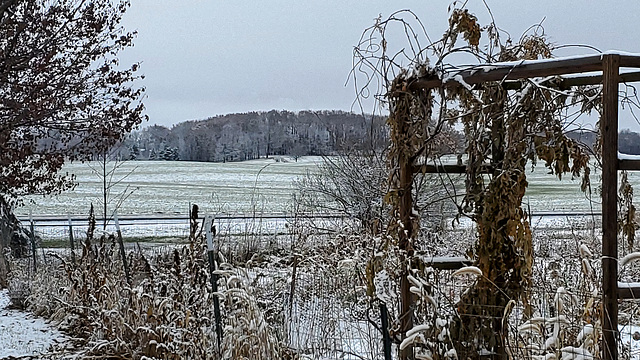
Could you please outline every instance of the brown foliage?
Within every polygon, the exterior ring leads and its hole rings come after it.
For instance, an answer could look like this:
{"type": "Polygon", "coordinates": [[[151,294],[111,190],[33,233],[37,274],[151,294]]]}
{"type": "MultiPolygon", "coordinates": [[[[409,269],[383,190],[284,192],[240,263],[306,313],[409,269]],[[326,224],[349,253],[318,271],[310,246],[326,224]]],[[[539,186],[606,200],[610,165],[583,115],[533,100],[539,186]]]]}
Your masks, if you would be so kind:
{"type": "MultiPolygon", "coordinates": [[[[464,128],[466,140],[466,193],[458,207],[477,224],[478,243],[469,253],[483,274],[473,288],[462,297],[458,305],[459,316],[451,334],[458,339],[458,356],[474,357],[480,348],[504,355],[506,332],[501,320],[509,303],[521,303],[528,309],[526,292],[531,283],[533,254],[530,225],[522,205],[527,186],[526,167],[542,159],[546,167],[559,178],[568,173],[573,177],[583,177],[583,190],[590,188],[587,150],[565,134],[568,108],[573,105],[587,112],[598,107],[597,96],[586,96],[593,92],[593,88],[560,89],[557,78],[525,79],[516,83],[492,82],[470,85],[457,76],[459,67],[445,63],[446,58],[455,53],[471,54],[480,65],[504,61],[533,60],[551,57],[553,48],[544,35],[541,26],[533,27],[517,41],[500,39],[500,32],[495,24],[481,27],[476,17],[463,7],[451,10],[448,29],[439,41],[431,41],[425,46],[419,46],[418,33],[397,13],[385,21],[378,20],[374,29],[383,36],[379,49],[370,45],[372,37],[363,41],[370,50],[359,64],[373,67],[385,86],[385,100],[389,104],[392,147],[390,153],[391,190],[387,197],[393,208],[393,217],[388,230],[397,237],[400,249],[405,251],[402,268],[414,269],[413,253],[417,220],[411,213],[413,204],[410,196],[412,180],[403,169],[434,156],[433,147],[440,124],[458,124],[464,128]],[[391,21],[403,24],[413,55],[403,50],[387,56],[390,45],[384,39],[384,32],[391,21]],[[416,84],[429,79],[440,79],[443,85],[434,89],[424,89],[416,84]],[[409,67],[402,68],[398,64],[407,57],[409,67]],[[455,44],[460,36],[466,41],[466,45],[455,44]],[[480,41],[486,33],[486,46],[480,46],[480,41]],[[433,53],[436,59],[429,59],[428,54],[433,53]]],[[[411,299],[405,295],[408,275],[406,271],[401,274],[402,309],[408,309],[411,299]]],[[[410,328],[403,326],[401,330],[405,332],[410,328]]]]}
{"type": "Polygon", "coordinates": [[[128,6],[128,1],[99,0],[95,1],[64,0],[52,2],[44,0],[0,0],[0,137],[0,195],[13,202],[22,194],[49,193],[71,187],[72,176],[57,174],[66,160],[86,160],[90,155],[114,144],[143,119],[143,89],[132,86],[133,81],[141,77],[135,74],[139,66],[121,67],[117,56],[120,51],[132,45],[134,33],[127,32],[119,25],[121,18],[128,6]]]}

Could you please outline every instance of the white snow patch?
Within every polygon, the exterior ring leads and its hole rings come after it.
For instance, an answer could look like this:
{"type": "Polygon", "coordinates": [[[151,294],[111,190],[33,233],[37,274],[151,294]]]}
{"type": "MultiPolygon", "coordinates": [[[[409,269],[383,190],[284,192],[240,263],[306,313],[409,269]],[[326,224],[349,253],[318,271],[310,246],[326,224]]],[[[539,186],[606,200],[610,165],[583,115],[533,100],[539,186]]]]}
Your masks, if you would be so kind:
{"type": "Polygon", "coordinates": [[[584,258],[592,258],[593,256],[592,252],[590,250],[586,244],[581,244],[579,248],[579,252],[581,257],[584,258]]]}
{"type": "Polygon", "coordinates": [[[625,153],[618,152],[618,159],[621,160],[640,160],[640,155],[625,154],[625,153]]]}
{"type": "Polygon", "coordinates": [[[618,282],[618,288],[625,288],[629,289],[636,288],[640,287],[640,282],[618,282]]]}
{"type": "Polygon", "coordinates": [[[52,345],[66,342],[68,340],[66,336],[44,320],[40,318],[36,318],[22,311],[8,309],[10,302],[8,290],[0,290],[0,358],[15,357],[22,357],[35,356],[46,353],[52,345]]]}
{"type": "Polygon", "coordinates": [[[470,275],[482,276],[483,275],[482,270],[475,266],[467,266],[462,268],[455,271],[452,275],[453,276],[469,274],[470,275]]]}
{"type": "Polygon", "coordinates": [[[630,353],[630,358],[633,360],[640,360],[640,340],[635,340],[640,338],[640,326],[636,325],[629,325],[623,326],[619,326],[620,335],[620,339],[622,343],[623,347],[628,348],[630,353]]]}

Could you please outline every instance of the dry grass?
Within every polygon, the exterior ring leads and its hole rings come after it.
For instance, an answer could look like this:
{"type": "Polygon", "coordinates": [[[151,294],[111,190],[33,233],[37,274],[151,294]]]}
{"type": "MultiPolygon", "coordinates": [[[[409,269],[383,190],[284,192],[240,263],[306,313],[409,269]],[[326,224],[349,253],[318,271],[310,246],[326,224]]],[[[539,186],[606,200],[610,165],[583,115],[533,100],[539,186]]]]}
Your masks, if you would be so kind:
{"type": "MultiPolygon", "coordinates": [[[[132,271],[132,286],[127,284],[115,242],[110,238],[84,248],[74,264],[65,256],[54,255],[55,260],[34,275],[29,273],[28,266],[14,267],[11,282],[27,308],[39,314],[59,321],[73,335],[82,340],[84,358],[159,359],[266,359],[296,358],[303,355],[360,358],[381,358],[382,334],[379,330],[378,301],[385,301],[390,312],[390,330],[397,350],[401,339],[396,332],[398,325],[398,260],[393,247],[384,247],[385,239],[351,235],[346,230],[324,242],[309,241],[306,235],[291,240],[291,250],[270,247],[265,243],[244,256],[234,256],[241,264],[229,264],[223,259],[216,273],[220,278],[218,294],[223,314],[224,336],[220,349],[216,342],[212,292],[205,249],[200,238],[192,244],[145,253],[138,250],[127,255],[132,271]]],[[[509,329],[507,341],[510,353],[517,358],[562,357],[579,348],[591,354],[599,354],[600,306],[599,237],[583,229],[561,233],[541,230],[534,237],[536,256],[533,274],[533,285],[525,304],[518,300],[503,319],[509,329]]],[[[452,328],[461,296],[477,279],[472,275],[454,276],[450,270],[436,271],[425,265],[411,269],[417,293],[415,324],[420,325],[413,342],[417,353],[443,359],[456,347],[456,331],[452,328]]],[[[471,232],[431,235],[419,254],[434,256],[463,253],[462,238],[473,237],[471,232]]],[[[620,278],[637,278],[639,263],[627,265],[620,278]]],[[[630,323],[623,314],[639,314],[637,304],[621,304],[621,318],[630,323]]],[[[629,351],[621,349],[625,359],[629,351]]]]}
{"type": "Polygon", "coordinates": [[[82,254],[74,264],[66,256],[52,255],[57,261],[29,276],[29,271],[12,271],[12,283],[29,284],[29,294],[24,301],[27,308],[37,314],[58,321],[64,329],[72,335],[83,340],[84,350],[81,357],[96,359],[258,359],[280,358],[281,347],[264,320],[263,314],[242,280],[238,270],[227,264],[221,264],[218,296],[223,307],[225,335],[220,348],[216,343],[213,296],[206,254],[201,241],[148,257],[140,251],[129,253],[128,258],[132,272],[132,285],[127,283],[114,238],[102,238],[99,244],[83,245],[82,254]]]}

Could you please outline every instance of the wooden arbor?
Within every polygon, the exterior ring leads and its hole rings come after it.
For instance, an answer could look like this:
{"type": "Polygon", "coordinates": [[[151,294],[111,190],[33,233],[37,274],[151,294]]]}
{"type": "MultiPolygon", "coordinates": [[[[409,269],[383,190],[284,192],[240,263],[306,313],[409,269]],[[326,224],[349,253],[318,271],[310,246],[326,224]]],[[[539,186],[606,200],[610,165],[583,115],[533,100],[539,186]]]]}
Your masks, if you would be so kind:
{"type": "MultiPolygon", "coordinates": [[[[603,300],[602,322],[603,330],[602,359],[617,359],[618,321],[618,299],[636,298],[640,293],[640,288],[626,287],[619,289],[618,282],[617,198],[618,170],[640,170],[640,160],[618,160],[618,87],[621,82],[633,82],[640,81],[640,72],[620,72],[620,68],[640,68],[640,55],[611,52],[602,54],[577,57],[480,65],[453,70],[441,77],[429,76],[422,77],[411,84],[409,91],[413,92],[463,84],[473,85],[488,82],[502,82],[506,88],[518,88],[519,84],[511,81],[528,78],[578,74],[561,80],[561,87],[602,84],[602,113],[600,121],[600,127],[602,142],[602,219],[603,223],[602,254],[603,280],[602,284],[603,300]],[[443,82],[442,77],[453,81],[443,82]],[[594,75],[584,75],[593,72],[598,72],[594,75]]],[[[409,163],[406,158],[398,158],[400,187],[404,189],[410,189],[413,174],[419,172],[466,172],[466,166],[450,166],[444,167],[430,166],[422,167],[409,163]]],[[[401,202],[399,216],[404,223],[408,223],[411,216],[412,199],[409,191],[404,191],[403,197],[409,197],[401,202]]],[[[406,316],[411,308],[411,298],[402,296],[401,312],[406,316]]]]}

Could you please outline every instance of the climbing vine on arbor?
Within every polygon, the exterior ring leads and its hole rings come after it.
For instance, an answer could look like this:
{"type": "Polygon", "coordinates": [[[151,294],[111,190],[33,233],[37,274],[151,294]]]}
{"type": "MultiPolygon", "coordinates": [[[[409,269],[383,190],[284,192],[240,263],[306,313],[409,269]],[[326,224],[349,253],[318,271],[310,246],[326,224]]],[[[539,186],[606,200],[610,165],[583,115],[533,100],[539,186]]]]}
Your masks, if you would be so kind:
{"type": "MultiPolygon", "coordinates": [[[[589,149],[566,135],[567,126],[578,118],[580,114],[594,110],[600,111],[599,96],[600,88],[596,86],[565,87],[560,77],[532,78],[515,81],[493,81],[470,85],[456,75],[456,67],[446,64],[450,57],[464,54],[475,60],[478,72],[491,68],[491,64],[551,58],[554,51],[541,26],[533,27],[517,41],[507,37],[504,42],[496,25],[481,26],[477,18],[466,9],[455,8],[451,12],[449,27],[440,40],[422,46],[418,41],[419,35],[398,12],[385,21],[379,20],[370,32],[381,36],[382,47],[370,47],[374,35],[363,39],[360,66],[373,68],[381,81],[390,113],[388,121],[392,143],[389,157],[391,190],[386,198],[392,209],[392,218],[387,231],[401,251],[399,325],[401,332],[410,331],[412,324],[410,284],[409,278],[412,270],[420,267],[419,260],[414,256],[419,224],[412,199],[415,169],[434,158],[433,150],[444,128],[454,126],[463,129],[466,142],[465,157],[465,195],[452,198],[463,216],[469,216],[476,224],[477,242],[468,253],[482,274],[471,289],[462,295],[457,305],[458,316],[450,329],[459,358],[475,357],[481,349],[502,356],[507,355],[505,320],[516,303],[522,305],[525,312],[531,312],[527,294],[530,287],[533,258],[531,226],[522,202],[528,185],[527,173],[540,163],[560,179],[567,176],[582,179],[581,190],[590,191],[589,149]],[[407,35],[413,57],[403,48],[394,54],[383,36],[392,23],[399,23],[407,35]],[[429,87],[423,86],[425,79],[438,79],[442,85],[429,87]],[[397,69],[401,58],[406,58],[409,65],[397,69]],[[465,45],[457,44],[461,37],[465,45]]],[[[408,358],[411,347],[406,345],[402,358],[408,358]]],[[[424,30],[422,23],[416,28],[424,30]]]]}

